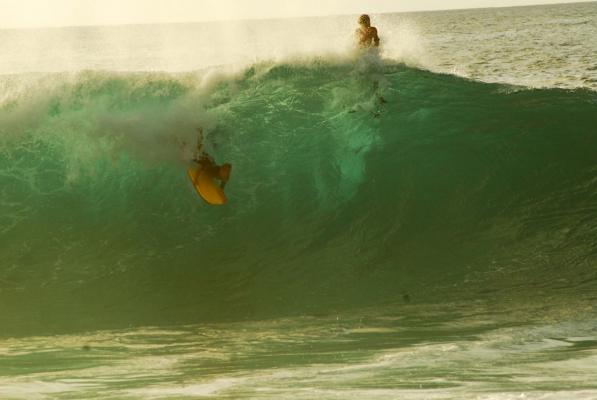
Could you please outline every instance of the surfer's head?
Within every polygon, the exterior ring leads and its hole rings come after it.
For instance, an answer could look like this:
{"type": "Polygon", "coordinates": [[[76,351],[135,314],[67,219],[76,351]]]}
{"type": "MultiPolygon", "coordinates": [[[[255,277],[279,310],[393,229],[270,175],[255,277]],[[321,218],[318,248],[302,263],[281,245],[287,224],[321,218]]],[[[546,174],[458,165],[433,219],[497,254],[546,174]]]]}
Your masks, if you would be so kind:
{"type": "Polygon", "coordinates": [[[369,15],[365,14],[364,14],[360,16],[358,20],[359,24],[363,26],[368,27],[370,26],[370,19],[369,15]]]}

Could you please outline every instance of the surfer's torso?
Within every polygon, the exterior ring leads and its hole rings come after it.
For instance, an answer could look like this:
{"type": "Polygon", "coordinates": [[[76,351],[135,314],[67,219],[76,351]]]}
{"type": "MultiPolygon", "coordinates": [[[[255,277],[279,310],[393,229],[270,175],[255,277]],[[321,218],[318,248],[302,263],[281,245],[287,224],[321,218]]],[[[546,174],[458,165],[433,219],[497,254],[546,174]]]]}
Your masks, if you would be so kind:
{"type": "Polygon", "coordinates": [[[366,48],[375,46],[379,46],[380,38],[379,40],[377,29],[374,27],[365,27],[363,26],[356,30],[357,42],[360,48],[366,48]]]}

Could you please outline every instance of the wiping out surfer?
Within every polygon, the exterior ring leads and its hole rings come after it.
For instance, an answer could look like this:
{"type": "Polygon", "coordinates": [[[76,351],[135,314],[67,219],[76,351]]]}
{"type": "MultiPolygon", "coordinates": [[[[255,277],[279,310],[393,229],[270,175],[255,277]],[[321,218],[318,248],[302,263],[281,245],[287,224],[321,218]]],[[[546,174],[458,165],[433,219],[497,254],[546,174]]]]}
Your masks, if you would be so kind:
{"type": "Polygon", "coordinates": [[[203,128],[198,128],[198,139],[196,152],[193,161],[198,164],[200,169],[206,173],[212,178],[220,181],[220,188],[223,190],[229,179],[231,170],[231,164],[228,163],[218,166],[212,157],[208,153],[203,150],[203,128]]]}
{"type": "Polygon", "coordinates": [[[379,47],[380,41],[376,27],[372,27],[369,15],[364,14],[359,17],[358,22],[360,27],[355,31],[356,35],[357,43],[360,48],[366,48],[379,47]]]}
{"type": "Polygon", "coordinates": [[[226,204],[228,200],[223,190],[229,180],[232,166],[228,163],[218,166],[214,160],[203,148],[203,132],[201,128],[198,129],[198,141],[195,155],[192,160],[198,167],[189,167],[187,170],[188,175],[194,187],[201,198],[211,205],[221,205],[226,204]],[[219,185],[215,182],[219,180],[219,185]]]}

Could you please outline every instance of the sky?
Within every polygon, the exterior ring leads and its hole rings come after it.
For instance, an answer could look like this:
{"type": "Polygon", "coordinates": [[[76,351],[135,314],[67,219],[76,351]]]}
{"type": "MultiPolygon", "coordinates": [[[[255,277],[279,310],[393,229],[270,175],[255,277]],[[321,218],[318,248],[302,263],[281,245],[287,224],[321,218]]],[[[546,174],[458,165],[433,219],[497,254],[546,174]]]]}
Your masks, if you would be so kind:
{"type": "Polygon", "coordinates": [[[207,21],[214,20],[259,19],[309,16],[392,12],[464,8],[475,8],[573,2],[580,0],[0,0],[0,29],[57,26],[132,24],[207,21]]]}

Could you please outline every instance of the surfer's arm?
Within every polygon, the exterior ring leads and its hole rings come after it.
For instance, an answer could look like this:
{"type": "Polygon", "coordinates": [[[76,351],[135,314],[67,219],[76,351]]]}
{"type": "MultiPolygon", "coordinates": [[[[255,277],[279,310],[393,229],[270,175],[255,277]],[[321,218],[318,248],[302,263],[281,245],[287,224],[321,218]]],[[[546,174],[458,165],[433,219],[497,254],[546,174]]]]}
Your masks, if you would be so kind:
{"type": "Polygon", "coordinates": [[[380,38],[379,38],[377,29],[375,27],[371,27],[371,29],[370,31],[373,38],[374,43],[376,47],[378,47],[380,43],[380,38]]]}
{"type": "Polygon", "coordinates": [[[204,164],[212,164],[215,162],[210,155],[206,153],[203,149],[203,128],[199,127],[197,130],[198,134],[197,141],[196,153],[195,154],[194,161],[198,163],[199,165],[204,166],[204,164]]]}
{"type": "Polygon", "coordinates": [[[201,154],[203,145],[203,127],[202,129],[201,127],[197,129],[198,134],[197,143],[197,155],[201,154]]]}

